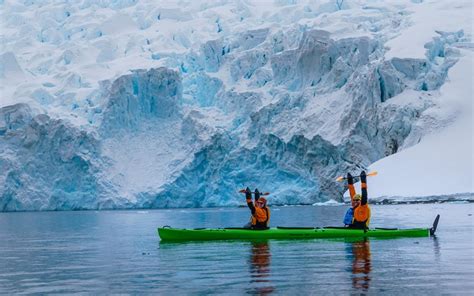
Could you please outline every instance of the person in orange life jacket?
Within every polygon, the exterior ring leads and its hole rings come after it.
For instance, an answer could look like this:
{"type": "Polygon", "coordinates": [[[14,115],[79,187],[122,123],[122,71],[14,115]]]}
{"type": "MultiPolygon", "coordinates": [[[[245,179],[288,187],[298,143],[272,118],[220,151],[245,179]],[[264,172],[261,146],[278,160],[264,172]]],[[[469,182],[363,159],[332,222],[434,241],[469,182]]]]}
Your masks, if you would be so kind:
{"type": "Polygon", "coordinates": [[[363,170],[360,175],[361,181],[361,189],[362,195],[356,193],[353,183],[353,177],[349,172],[347,175],[347,180],[351,199],[351,203],[352,207],[347,211],[344,218],[344,222],[345,226],[352,228],[367,229],[370,223],[371,211],[368,202],[367,187],[366,174],[363,170]]]}
{"type": "Polygon", "coordinates": [[[246,197],[246,201],[249,208],[251,212],[251,220],[248,224],[244,226],[244,228],[259,229],[268,229],[268,227],[270,216],[270,211],[267,206],[267,201],[264,197],[260,197],[260,192],[256,188],[255,193],[255,206],[252,200],[252,194],[251,190],[247,187],[246,190],[242,190],[239,192],[245,193],[246,197]]]}
{"type": "MultiPolygon", "coordinates": [[[[354,197],[351,197],[351,207],[347,210],[343,220],[345,227],[349,227],[352,224],[354,215],[354,208],[358,205],[359,205],[361,199],[361,195],[359,194],[355,194],[354,197]]],[[[349,180],[349,178],[352,178],[352,175],[349,173],[347,178],[345,179],[349,180]]]]}

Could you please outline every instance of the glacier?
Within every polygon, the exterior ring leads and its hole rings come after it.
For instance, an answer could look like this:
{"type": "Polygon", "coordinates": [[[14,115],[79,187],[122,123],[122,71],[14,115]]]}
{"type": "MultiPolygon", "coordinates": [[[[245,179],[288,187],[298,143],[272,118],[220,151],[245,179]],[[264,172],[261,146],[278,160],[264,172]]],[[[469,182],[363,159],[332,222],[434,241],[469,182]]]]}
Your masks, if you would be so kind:
{"type": "Polygon", "coordinates": [[[410,27],[409,8],[423,3],[408,3],[406,11],[381,3],[368,6],[363,0],[337,7],[331,0],[318,5],[310,2],[296,4],[279,2],[267,9],[254,3],[226,1],[204,4],[189,3],[187,8],[157,7],[147,1],[108,1],[58,4],[46,2],[2,3],[2,21],[8,30],[3,34],[0,73],[2,96],[0,107],[0,211],[232,206],[243,204],[237,189],[247,186],[270,192],[269,204],[310,204],[332,200],[342,201],[345,187],[333,180],[347,171],[357,172],[382,159],[414,146],[434,130],[449,126],[460,111],[433,112],[443,106],[437,99],[451,69],[464,54],[463,45],[471,43],[471,35],[465,27],[449,31],[433,31],[431,39],[424,44],[424,57],[389,57],[386,44],[399,36],[400,30],[410,27]],[[27,20],[29,3],[38,10],[39,20],[27,20]],[[32,43],[38,48],[36,54],[23,49],[32,43]],[[37,22],[40,29],[28,30],[37,22]],[[15,40],[19,33],[25,33],[23,38],[15,40]],[[293,14],[282,13],[291,7],[293,14]]]}

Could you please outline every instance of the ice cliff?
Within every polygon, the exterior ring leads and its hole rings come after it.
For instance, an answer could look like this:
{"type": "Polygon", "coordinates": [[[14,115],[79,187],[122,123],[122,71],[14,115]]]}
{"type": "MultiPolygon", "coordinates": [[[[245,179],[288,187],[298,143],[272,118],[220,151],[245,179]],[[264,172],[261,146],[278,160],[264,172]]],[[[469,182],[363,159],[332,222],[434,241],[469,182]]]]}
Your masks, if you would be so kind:
{"type": "MultiPolygon", "coordinates": [[[[400,26],[410,26],[404,14],[387,8],[359,5],[337,7],[328,2],[317,7],[278,2],[263,22],[251,13],[251,5],[243,2],[192,6],[196,15],[190,16],[178,8],[161,9],[145,2],[129,1],[85,1],[81,4],[57,5],[49,3],[32,5],[39,9],[42,31],[37,31],[33,41],[27,37],[17,41],[10,39],[28,29],[26,4],[1,4],[9,31],[1,37],[7,48],[2,54],[0,73],[4,90],[0,113],[0,211],[222,206],[242,204],[242,196],[236,193],[239,188],[250,186],[271,192],[270,204],[312,203],[332,199],[341,200],[345,187],[334,182],[335,176],[348,171],[358,171],[383,158],[418,143],[431,128],[420,123],[439,106],[435,98],[461,54],[458,45],[470,42],[470,35],[461,30],[433,33],[431,40],[425,44],[425,58],[387,58],[385,42],[397,33],[400,26]],[[152,33],[155,23],[171,24],[175,22],[186,24],[178,32],[152,33]],[[358,29],[335,28],[327,16],[359,24],[358,29]],[[41,42],[39,53],[15,52],[8,48],[23,47],[41,42]],[[47,55],[41,46],[61,48],[47,55]],[[90,19],[70,20],[85,11],[90,19]],[[317,20],[313,23],[293,23],[294,19],[317,20]],[[357,13],[351,18],[342,11],[351,9],[357,13]],[[15,81],[17,88],[7,88],[8,81],[15,81]],[[281,13],[285,7],[293,11],[295,15],[281,13]],[[82,52],[89,41],[94,46],[82,52]],[[100,20],[100,24],[94,24],[92,16],[100,20]],[[248,19],[253,28],[242,24],[248,19]]],[[[439,127],[448,125],[455,115],[454,111],[430,116],[439,127]]]]}
{"type": "Polygon", "coordinates": [[[44,114],[34,115],[29,107],[23,103],[0,108],[0,122],[1,152],[0,163],[2,167],[1,179],[2,185],[0,191],[2,210],[84,209],[106,204],[112,197],[107,197],[107,185],[100,180],[101,170],[100,148],[96,137],[71,126],[65,121],[53,119],[44,114]]]}

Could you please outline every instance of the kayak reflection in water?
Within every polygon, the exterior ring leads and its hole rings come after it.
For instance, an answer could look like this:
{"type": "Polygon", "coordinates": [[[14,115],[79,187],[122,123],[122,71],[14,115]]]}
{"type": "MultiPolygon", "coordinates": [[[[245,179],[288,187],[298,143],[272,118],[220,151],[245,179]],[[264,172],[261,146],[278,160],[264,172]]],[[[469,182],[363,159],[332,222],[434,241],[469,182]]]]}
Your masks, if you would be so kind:
{"type": "Polygon", "coordinates": [[[251,294],[267,295],[274,292],[274,287],[266,285],[271,281],[267,278],[270,276],[270,269],[271,257],[269,245],[268,241],[262,241],[260,242],[251,242],[251,250],[249,264],[250,267],[251,283],[256,283],[259,285],[251,291],[250,290],[251,294]]]}
{"type": "MultiPolygon", "coordinates": [[[[270,211],[267,205],[267,201],[264,197],[260,197],[260,192],[256,188],[254,193],[255,197],[255,206],[252,200],[252,193],[248,186],[245,190],[243,189],[238,192],[245,193],[246,199],[247,204],[251,212],[251,217],[250,222],[245,225],[244,228],[263,230],[268,228],[270,217],[270,211]]],[[[265,195],[269,195],[266,192],[265,195]]]]}
{"type": "Polygon", "coordinates": [[[351,252],[353,257],[352,266],[352,287],[356,290],[368,291],[370,282],[371,262],[370,243],[368,239],[363,239],[365,240],[351,243],[351,252]]]}

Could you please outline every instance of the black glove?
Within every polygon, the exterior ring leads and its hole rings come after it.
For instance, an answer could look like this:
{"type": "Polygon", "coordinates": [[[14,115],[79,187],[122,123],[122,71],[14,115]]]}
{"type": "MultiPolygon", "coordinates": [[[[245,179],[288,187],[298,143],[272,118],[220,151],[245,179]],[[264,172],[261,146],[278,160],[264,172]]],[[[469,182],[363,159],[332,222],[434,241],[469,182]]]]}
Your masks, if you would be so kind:
{"type": "Polygon", "coordinates": [[[360,175],[361,181],[362,183],[366,183],[366,172],[364,171],[362,171],[360,175]]]}
{"type": "Polygon", "coordinates": [[[256,187],[254,194],[255,196],[255,200],[258,200],[260,197],[260,193],[256,187]]]}
{"type": "Polygon", "coordinates": [[[247,199],[251,199],[252,197],[252,193],[250,189],[248,188],[250,187],[247,187],[245,192],[246,198],[247,199]]]}
{"type": "Polygon", "coordinates": [[[347,173],[347,180],[348,184],[353,184],[353,176],[349,173],[347,173]]]}

